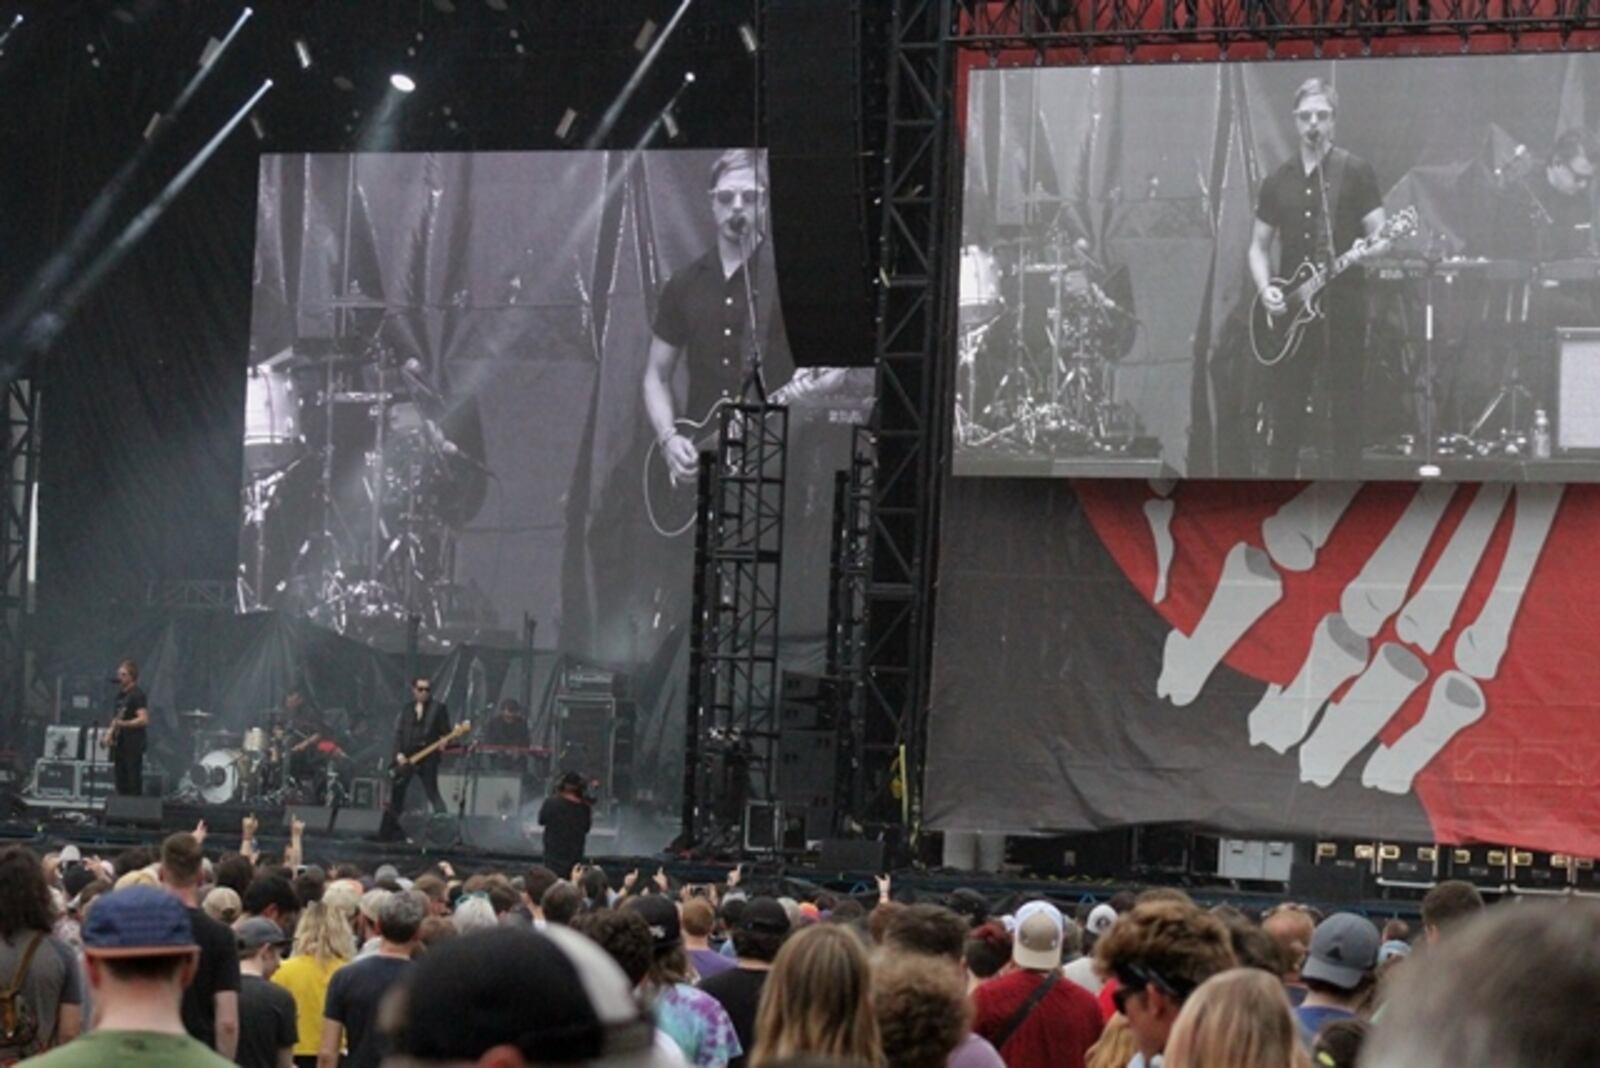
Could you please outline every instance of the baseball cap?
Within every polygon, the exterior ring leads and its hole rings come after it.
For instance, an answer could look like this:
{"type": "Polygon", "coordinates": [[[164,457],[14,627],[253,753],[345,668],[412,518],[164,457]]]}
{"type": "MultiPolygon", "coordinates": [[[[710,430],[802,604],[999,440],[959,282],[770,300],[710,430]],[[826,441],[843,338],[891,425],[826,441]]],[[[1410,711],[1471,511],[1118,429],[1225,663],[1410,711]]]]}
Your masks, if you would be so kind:
{"type": "Polygon", "coordinates": [[[381,883],[386,881],[399,882],[399,873],[397,868],[391,864],[383,864],[376,869],[374,873],[374,882],[381,883]]]}
{"type": "Polygon", "coordinates": [[[85,954],[101,957],[127,957],[173,955],[197,952],[189,914],[181,902],[170,893],[153,887],[131,886],[101,895],[94,901],[82,926],[82,937],[85,954]]]}
{"type": "Polygon", "coordinates": [[[268,945],[281,945],[290,941],[275,921],[262,917],[253,917],[240,921],[233,930],[239,949],[253,949],[268,945]]]}
{"type": "Polygon", "coordinates": [[[788,913],[779,901],[772,897],[758,896],[747,901],[737,921],[739,928],[748,931],[762,932],[774,934],[785,934],[791,929],[788,913]]]}
{"type": "Polygon", "coordinates": [[[1391,940],[1381,943],[1377,955],[1377,963],[1381,965],[1396,957],[1408,957],[1412,949],[1411,945],[1403,940],[1391,940]]]}
{"type": "Polygon", "coordinates": [[[1332,914],[1315,928],[1307,959],[1301,970],[1302,977],[1319,980],[1346,990],[1355,988],[1376,965],[1381,936],[1375,926],[1366,918],[1347,912],[1332,914]]]}
{"type": "Polygon", "coordinates": [[[61,849],[58,855],[58,861],[62,866],[80,864],[82,859],[80,848],[73,844],[68,844],[61,849]]]}
{"type": "Polygon", "coordinates": [[[1085,929],[1093,936],[1098,937],[1110,930],[1118,918],[1117,912],[1108,904],[1098,904],[1091,910],[1085,922],[1085,929]]]}
{"type": "Polygon", "coordinates": [[[474,932],[435,946],[409,969],[403,983],[406,997],[392,1041],[395,1054],[424,1062],[474,1061],[494,1046],[514,1045],[528,1063],[579,1063],[617,1068],[664,1068],[674,1062],[656,1049],[652,1019],[640,1009],[622,969],[597,944],[565,928],[551,927],[541,931],[511,928],[474,932]]]}
{"type": "Polygon", "coordinates": [[[1064,922],[1061,914],[1055,906],[1045,901],[1032,901],[1023,905],[1015,914],[1016,922],[1012,953],[1014,963],[1024,969],[1047,970],[1060,967],[1064,935],[1064,922]]]}
{"type": "Polygon", "coordinates": [[[651,895],[629,898],[623,906],[638,913],[645,921],[651,930],[653,953],[659,957],[681,944],[680,923],[677,907],[670,899],[660,895],[651,895]]]}

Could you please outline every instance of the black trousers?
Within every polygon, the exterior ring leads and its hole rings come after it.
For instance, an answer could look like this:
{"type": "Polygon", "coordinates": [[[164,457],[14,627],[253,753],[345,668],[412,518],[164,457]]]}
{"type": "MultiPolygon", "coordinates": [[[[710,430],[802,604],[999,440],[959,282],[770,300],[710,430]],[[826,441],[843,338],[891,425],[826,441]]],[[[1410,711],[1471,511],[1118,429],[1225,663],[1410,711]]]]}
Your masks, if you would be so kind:
{"type": "Polygon", "coordinates": [[[418,765],[405,767],[397,773],[391,794],[390,807],[397,817],[405,811],[405,795],[413,778],[419,778],[434,813],[441,814],[446,812],[447,808],[438,786],[438,756],[432,756],[418,765]]]}
{"type": "Polygon", "coordinates": [[[1358,478],[1366,436],[1362,399],[1366,354],[1366,304],[1364,291],[1327,293],[1327,320],[1310,322],[1298,350],[1262,375],[1271,433],[1267,457],[1267,476],[1280,479],[1296,478],[1302,448],[1311,434],[1310,410],[1316,392],[1320,392],[1326,403],[1315,405],[1330,422],[1332,455],[1318,455],[1320,470],[1299,472],[1300,477],[1334,474],[1342,478],[1358,478]]]}
{"type": "Polygon", "coordinates": [[[120,744],[113,754],[113,767],[115,790],[117,794],[137,796],[142,795],[142,749],[120,744]]]}

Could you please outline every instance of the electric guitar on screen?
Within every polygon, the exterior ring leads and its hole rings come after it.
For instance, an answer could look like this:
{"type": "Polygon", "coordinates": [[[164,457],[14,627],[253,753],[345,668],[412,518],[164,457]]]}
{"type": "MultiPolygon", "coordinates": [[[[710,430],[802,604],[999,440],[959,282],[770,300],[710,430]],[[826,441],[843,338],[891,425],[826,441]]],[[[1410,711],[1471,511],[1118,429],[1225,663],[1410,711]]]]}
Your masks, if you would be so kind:
{"type": "MultiPolygon", "coordinates": [[[[694,525],[696,517],[696,479],[675,476],[662,453],[662,445],[659,440],[652,443],[647,452],[644,465],[643,494],[647,515],[653,528],[663,537],[673,538],[688,532],[694,525]]],[[[844,376],[842,368],[813,368],[798,369],[789,382],[768,397],[768,405],[781,406],[801,398],[833,389],[844,376]]],[[[715,449],[720,428],[720,411],[735,401],[723,399],[713,404],[703,417],[697,420],[682,418],[675,420],[679,433],[691,441],[697,453],[715,449]]]]}
{"type": "Polygon", "coordinates": [[[1337,257],[1326,270],[1309,261],[1304,262],[1287,278],[1275,278],[1270,282],[1283,293],[1286,306],[1284,311],[1275,315],[1266,310],[1259,292],[1255,296],[1250,313],[1250,340],[1255,359],[1263,366],[1273,366],[1292,356],[1298,349],[1310,324],[1324,315],[1321,305],[1321,293],[1332,280],[1362,260],[1374,244],[1403,237],[1415,232],[1417,225],[1417,209],[1408,206],[1387,219],[1375,237],[1358,239],[1348,251],[1337,257]]]}

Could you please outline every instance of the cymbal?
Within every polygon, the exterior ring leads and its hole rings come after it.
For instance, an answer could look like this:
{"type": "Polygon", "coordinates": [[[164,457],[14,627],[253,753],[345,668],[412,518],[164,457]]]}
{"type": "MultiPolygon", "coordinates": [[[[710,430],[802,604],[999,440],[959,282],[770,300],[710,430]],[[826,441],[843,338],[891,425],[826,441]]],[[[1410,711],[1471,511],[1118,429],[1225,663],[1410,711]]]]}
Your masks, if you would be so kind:
{"type": "Polygon", "coordinates": [[[328,369],[341,370],[358,368],[370,365],[376,361],[371,356],[334,353],[324,356],[307,353],[297,353],[280,364],[282,368],[293,371],[310,369],[323,370],[328,369]]]}
{"type": "Polygon", "coordinates": [[[338,403],[373,404],[386,402],[394,398],[394,393],[386,392],[337,392],[331,395],[331,400],[338,403]]]}
{"type": "Polygon", "coordinates": [[[202,710],[195,709],[181,712],[179,714],[181,718],[185,718],[197,721],[201,721],[213,718],[211,713],[206,712],[202,710]]]}
{"type": "Polygon", "coordinates": [[[1059,273],[1084,272],[1085,268],[1082,264],[1072,263],[1038,263],[1027,265],[1024,269],[1025,273],[1059,273]]]}
{"type": "Polygon", "coordinates": [[[352,294],[338,297],[332,297],[316,303],[329,308],[379,309],[398,308],[406,307],[406,305],[363,294],[352,294]]]}

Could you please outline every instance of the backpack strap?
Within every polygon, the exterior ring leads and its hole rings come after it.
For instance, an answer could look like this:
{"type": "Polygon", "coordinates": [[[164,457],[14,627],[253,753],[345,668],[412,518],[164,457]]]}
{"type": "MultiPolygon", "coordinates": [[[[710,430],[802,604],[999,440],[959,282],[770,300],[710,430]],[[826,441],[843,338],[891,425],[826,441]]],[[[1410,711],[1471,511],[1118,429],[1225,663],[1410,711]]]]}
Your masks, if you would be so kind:
{"type": "Polygon", "coordinates": [[[1020,1028],[1035,1008],[1062,977],[1060,969],[1056,967],[1035,989],[1006,1022],[1005,1026],[998,1032],[992,1043],[998,1053],[1020,1028]]]}
{"type": "Polygon", "coordinates": [[[6,989],[0,992],[0,998],[10,998],[16,996],[21,990],[31,966],[32,961],[40,945],[46,936],[44,932],[37,932],[30,941],[10,984],[6,989]]]}

